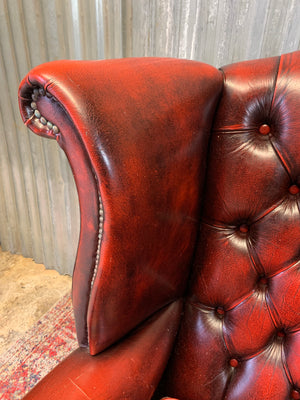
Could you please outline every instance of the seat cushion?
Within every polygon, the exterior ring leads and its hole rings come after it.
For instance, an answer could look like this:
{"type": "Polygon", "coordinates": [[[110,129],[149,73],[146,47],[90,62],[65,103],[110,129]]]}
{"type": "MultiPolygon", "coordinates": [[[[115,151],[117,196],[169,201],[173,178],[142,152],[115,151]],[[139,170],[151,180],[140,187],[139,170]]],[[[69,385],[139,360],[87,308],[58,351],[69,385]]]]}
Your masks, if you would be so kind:
{"type": "Polygon", "coordinates": [[[201,400],[300,399],[300,393],[300,146],[300,51],[280,57],[240,63],[223,68],[225,83],[224,93],[217,113],[211,140],[206,181],[205,196],[199,240],[192,278],[181,329],[173,357],[168,368],[166,390],[168,395],[189,400],[201,400]]]}

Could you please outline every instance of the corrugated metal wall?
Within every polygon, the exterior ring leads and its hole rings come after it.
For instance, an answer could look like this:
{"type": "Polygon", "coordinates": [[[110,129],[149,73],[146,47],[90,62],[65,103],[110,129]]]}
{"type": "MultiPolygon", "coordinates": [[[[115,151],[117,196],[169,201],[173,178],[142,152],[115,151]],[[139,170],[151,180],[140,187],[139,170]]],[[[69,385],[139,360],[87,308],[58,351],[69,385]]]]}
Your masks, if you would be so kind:
{"type": "Polygon", "coordinates": [[[0,0],[0,116],[0,241],[3,249],[29,256],[49,267],[55,267],[59,272],[71,274],[75,257],[79,228],[79,213],[77,193],[67,160],[55,141],[42,139],[28,132],[21,122],[17,102],[17,91],[20,80],[32,67],[43,62],[58,59],[91,59],[136,56],[169,56],[199,60],[218,66],[240,60],[270,56],[299,49],[300,41],[300,0],[295,0],[0,0]]]}

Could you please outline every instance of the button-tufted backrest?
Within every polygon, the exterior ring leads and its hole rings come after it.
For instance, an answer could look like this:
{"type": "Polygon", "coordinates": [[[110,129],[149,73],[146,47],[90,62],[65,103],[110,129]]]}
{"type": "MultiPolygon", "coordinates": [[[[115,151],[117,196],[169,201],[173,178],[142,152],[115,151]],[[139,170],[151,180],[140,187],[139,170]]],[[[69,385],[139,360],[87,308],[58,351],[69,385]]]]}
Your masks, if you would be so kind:
{"type": "Polygon", "coordinates": [[[276,58],[240,63],[224,68],[224,90],[217,114],[211,139],[203,210],[199,241],[186,307],[176,347],[168,369],[168,395],[187,400],[267,400],[300,399],[300,176],[300,52],[276,58]]]}

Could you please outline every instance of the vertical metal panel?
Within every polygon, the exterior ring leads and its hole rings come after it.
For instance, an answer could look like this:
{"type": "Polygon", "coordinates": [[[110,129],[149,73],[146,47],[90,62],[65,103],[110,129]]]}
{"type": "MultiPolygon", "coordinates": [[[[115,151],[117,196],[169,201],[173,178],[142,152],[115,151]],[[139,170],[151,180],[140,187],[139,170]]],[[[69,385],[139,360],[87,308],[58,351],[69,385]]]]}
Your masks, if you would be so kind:
{"type": "Polygon", "coordinates": [[[106,58],[121,58],[123,55],[123,43],[122,20],[122,1],[103,1],[103,12],[104,24],[105,28],[104,35],[106,54],[105,53],[106,58]]]}
{"type": "MultiPolygon", "coordinates": [[[[23,213],[23,207],[27,207],[26,189],[25,185],[24,176],[22,168],[22,149],[28,148],[28,143],[26,139],[18,140],[17,131],[15,122],[17,115],[14,92],[16,94],[17,87],[17,83],[19,79],[18,64],[15,54],[14,48],[13,31],[9,19],[7,7],[5,3],[1,10],[0,19],[0,35],[1,39],[0,60],[0,71],[4,74],[4,78],[0,78],[0,90],[2,94],[0,97],[0,104],[5,138],[1,144],[1,148],[10,164],[4,166],[3,174],[12,177],[10,196],[14,197],[6,199],[6,204],[10,207],[10,203],[14,204],[15,214],[13,230],[18,231],[15,243],[12,249],[20,249],[19,251],[25,252],[27,248],[32,249],[30,237],[27,233],[30,226],[28,212],[23,213]],[[2,44],[2,38],[5,39],[2,44]]],[[[27,173],[27,168],[23,171],[27,173]]]]}
{"type": "Polygon", "coordinates": [[[0,0],[0,122],[0,238],[3,249],[29,256],[49,267],[55,267],[59,272],[71,274],[75,257],[79,228],[79,212],[76,188],[67,159],[55,142],[42,139],[28,132],[20,119],[17,102],[17,91],[20,80],[32,67],[46,61],[61,59],[91,59],[142,56],[164,56],[194,59],[218,66],[236,61],[271,56],[299,49],[300,41],[300,2],[296,0],[95,0],[0,0]]]}
{"type": "Polygon", "coordinates": [[[150,56],[169,56],[199,60],[218,66],[237,61],[276,55],[286,52],[295,50],[299,48],[300,32],[300,3],[296,0],[237,0],[233,1],[225,0],[173,0],[161,1],[141,0],[137,2],[132,0],[133,12],[133,56],[145,55],[150,56]]]}

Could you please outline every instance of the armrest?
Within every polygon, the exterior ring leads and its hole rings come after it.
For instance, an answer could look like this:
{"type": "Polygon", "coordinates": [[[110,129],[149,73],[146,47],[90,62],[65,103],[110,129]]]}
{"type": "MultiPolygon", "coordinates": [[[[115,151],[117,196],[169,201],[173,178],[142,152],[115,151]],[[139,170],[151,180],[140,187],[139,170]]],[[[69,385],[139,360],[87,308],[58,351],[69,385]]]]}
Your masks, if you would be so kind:
{"type": "Polygon", "coordinates": [[[113,399],[148,400],[152,397],[167,363],[177,332],[182,305],[178,300],[161,310],[127,338],[98,355],[92,357],[86,349],[80,348],[75,351],[53,370],[26,395],[24,400],[39,400],[43,399],[52,400],[104,400],[113,399]]]}
{"type": "Polygon", "coordinates": [[[55,138],[66,153],[71,165],[78,190],[81,214],[81,231],[73,279],[73,301],[78,338],[81,345],[89,345],[91,354],[96,354],[118,340],[161,307],[178,298],[184,293],[196,240],[202,187],[206,164],[206,149],[215,109],[222,87],[222,74],[213,67],[198,62],[183,60],[147,58],[98,61],[56,61],[34,68],[21,84],[19,94],[20,109],[25,124],[37,134],[50,138],[55,138]]]}

